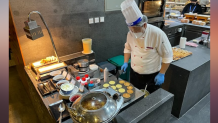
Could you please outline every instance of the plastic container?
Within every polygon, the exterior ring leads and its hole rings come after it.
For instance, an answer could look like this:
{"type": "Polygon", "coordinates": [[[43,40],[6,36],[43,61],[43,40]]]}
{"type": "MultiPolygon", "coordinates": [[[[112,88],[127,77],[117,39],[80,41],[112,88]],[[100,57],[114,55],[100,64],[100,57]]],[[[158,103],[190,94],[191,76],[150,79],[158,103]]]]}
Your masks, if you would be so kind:
{"type": "Polygon", "coordinates": [[[84,87],[86,83],[87,83],[86,78],[82,78],[79,89],[80,92],[83,92],[84,91],[84,87]]]}
{"type": "Polygon", "coordinates": [[[76,80],[80,83],[81,83],[81,79],[78,75],[76,78],[76,80]]]}
{"type": "Polygon", "coordinates": [[[107,82],[108,78],[108,69],[106,67],[104,70],[104,82],[107,82]]]}
{"type": "Polygon", "coordinates": [[[94,88],[94,83],[95,82],[91,81],[90,82],[88,85],[88,86],[90,90],[94,88]]]}
{"type": "Polygon", "coordinates": [[[83,47],[83,52],[81,53],[86,54],[88,54],[92,52],[92,47],[91,49],[92,45],[92,39],[88,38],[84,38],[86,39],[82,39],[83,47]]]}
{"type": "Polygon", "coordinates": [[[90,82],[90,78],[88,74],[85,75],[85,77],[88,84],[90,82]]]}

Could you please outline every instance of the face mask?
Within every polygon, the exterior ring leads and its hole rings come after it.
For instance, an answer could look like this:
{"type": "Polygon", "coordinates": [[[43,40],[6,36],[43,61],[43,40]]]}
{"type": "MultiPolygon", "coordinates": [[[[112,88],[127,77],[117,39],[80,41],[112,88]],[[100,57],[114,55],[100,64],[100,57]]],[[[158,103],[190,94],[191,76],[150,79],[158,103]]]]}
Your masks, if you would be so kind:
{"type": "Polygon", "coordinates": [[[140,36],[141,38],[144,33],[142,32],[138,32],[140,33],[133,33],[136,39],[140,38],[140,36]]]}

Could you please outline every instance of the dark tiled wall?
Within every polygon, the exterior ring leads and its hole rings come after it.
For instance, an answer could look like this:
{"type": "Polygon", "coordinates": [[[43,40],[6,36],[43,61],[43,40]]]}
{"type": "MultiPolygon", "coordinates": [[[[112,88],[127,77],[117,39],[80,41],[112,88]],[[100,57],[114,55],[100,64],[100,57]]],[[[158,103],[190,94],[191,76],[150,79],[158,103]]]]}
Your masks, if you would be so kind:
{"type": "Polygon", "coordinates": [[[10,5],[16,29],[18,37],[21,47],[24,58],[26,64],[33,62],[54,54],[49,36],[45,27],[42,22],[40,18],[37,14],[33,14],[31,18],[37,21],[38,25],[40,25],[43,29],[44,37],[41,38],[34,41],[27,39],[23,30],[24,25],[24,21],[27,21],[27,16],[30,11],[39,11],[43,16],[52,34],[57,50],[59,56],[63,56],[82,51],[83,49],[81,40],[84,38],[93,38],[93,44],[92,48],[96,54],[96,62],[104,61],[114,56],[123,54],[124,44],[126,41],[126,36],[128,29],[125,23],[125,20],[121,12],[122,11],[117,11],[105,12],[104,7],[105,5],[104,0],[10,0],[10,5]],[[96,24],[89,25],[87,20],[91,17],[99,17],[104,15],[105,19],[105,22],[96,24]]]}

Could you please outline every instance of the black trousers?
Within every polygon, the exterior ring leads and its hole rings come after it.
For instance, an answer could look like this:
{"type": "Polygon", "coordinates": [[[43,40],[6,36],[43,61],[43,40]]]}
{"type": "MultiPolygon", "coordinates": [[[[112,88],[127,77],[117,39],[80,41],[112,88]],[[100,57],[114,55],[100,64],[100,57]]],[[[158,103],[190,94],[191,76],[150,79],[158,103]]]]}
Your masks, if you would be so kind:
{"type": "Polygon", "coordinates": [[[141,89],[145,89],[146,84],[148,84],[147,87],[147,91],[149,91],[149,93],[152,93],[160,88],[160,86],[159,85],[155,85],[155,84],[154,80],[156,76],[159,72],[158,72],[151,74],[140,74],[136,73],[131,67],[130,72],[130,83],[132,83],[136,88],[141,89]]]}

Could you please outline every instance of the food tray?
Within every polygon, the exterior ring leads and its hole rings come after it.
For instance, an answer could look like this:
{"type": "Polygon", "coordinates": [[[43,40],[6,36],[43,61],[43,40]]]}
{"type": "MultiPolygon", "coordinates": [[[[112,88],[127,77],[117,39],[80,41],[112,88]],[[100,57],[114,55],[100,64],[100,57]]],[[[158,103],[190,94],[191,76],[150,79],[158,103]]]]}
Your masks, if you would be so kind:
{"type": "MultiPolygon", "coordinates": [[[[124,103],[128,102],[129,101],[135,97],[135,87],[129,82],[127,83],[130,83],[130,85],[128,85],[133,87],[133,89],[130,89],[134,91],[132,92],[134,93],[130,94],[130,98],[124,98],[124,103]]],[[[112,86],[114,85],[115,86],[118,84],[122,85],[122,88],[125,89],[125,92],[121,93],[117,90],[117,92],[121,94],[123,96],[124,93],[127,93],[127,89],[128,91],[127,86],[123,85],[125,84],[121,84],[118,82],[123,81],[125,80],[121,80],[119,81],[115,81],[115,85],[114,83],[112,86]]],[[[104,82],[106,83],[102,83],[100,87],[100,89],[102,88],[106,88],[104,86],[104,84],[109,84],[110,86],[108,87],[111,87],[111,85],[109,82],[104,82]]],[[[124,81],[126,82],[128,81],[124,81]]]]}
{"type": "Polygon", "coordinates": [[[38,87],[37,87],[43,97],[44,96],[50,94],[58,90],[56,88],[55,86],[52,82],[48,80],[49,81],[42,82],[38,84],[38,87]]]}
{"type": "MultiPolygon", "coordinates": [[[[65,106],[66,109],[67,107],[67,106],[64,101],[65,100],[60,100],[56,102],[49,105],[49,110],[56,121],[58,123],[60,119],[60,113],[58,109],[59,106],[62,102],[65,106]]],[[[64,121],[70,118],[70,114],[69,114],[68,110],[65,109],[62,113],[62,121],[64,121]]]]}
{"type": "MultiPolygon", "coordinates": [[[[173,62],[180,60],[187,57],[192,55],[192,52],[185,50],[181,49],[181,50],[191,53],[191,54],[181,58],[177,60],[173,60],[173,62]]],[[[180,49],[181,48],[173,47],[173,49],[176,48],[176,49],[180,49]]]]}

